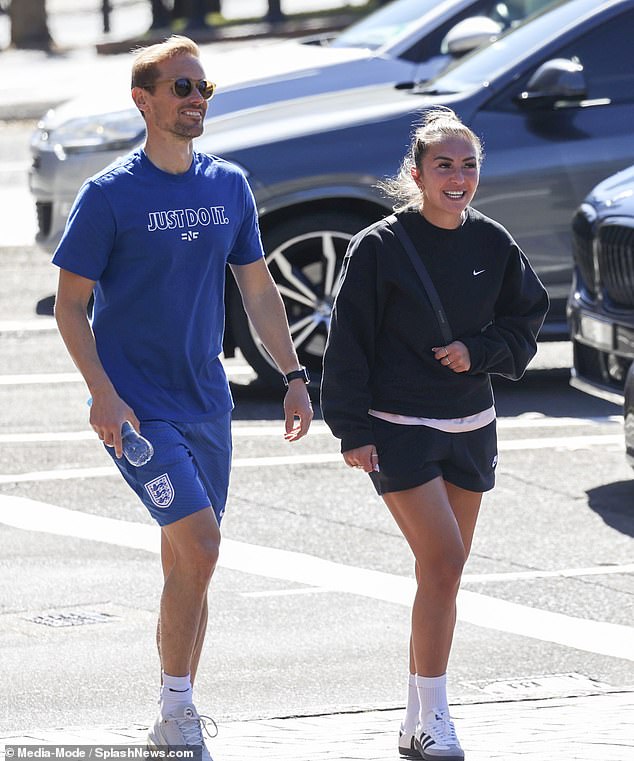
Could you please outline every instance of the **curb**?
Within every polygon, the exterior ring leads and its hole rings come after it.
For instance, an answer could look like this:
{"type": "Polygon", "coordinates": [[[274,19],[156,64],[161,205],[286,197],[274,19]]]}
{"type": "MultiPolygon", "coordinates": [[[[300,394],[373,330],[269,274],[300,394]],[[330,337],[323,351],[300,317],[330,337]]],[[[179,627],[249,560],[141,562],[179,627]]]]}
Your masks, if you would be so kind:
{"type": "MultiPolygon", "coordinates": [[[[319,37],[337,32],[359,19],[361,15],[353,13],[334,14],[297,19],[288,19],[278,22],[238,22],[219,27],[212,27],[196,30],[183,30],[195,42],[202,45],[217,42],[241,42],[271,38],[288,39],[300,37],[319,37]]],[[[34,99],[13,101],[7,100],[0,104],[0,121],[38,120],[49,110],[74,97],[52,97],[50,93],[42,92],[41,95],[36,94],[34,99]]],[[[130,53],[136,48],[160,42],[174,32],[170,28],[158,30],[150,30],[144,35],[125,39],[99,42],[89,46],[99,56],[105,56],[130,53]]],[[[51,55],[61,57],[72,53],[72,49],[61,49],[51,55]]]]}

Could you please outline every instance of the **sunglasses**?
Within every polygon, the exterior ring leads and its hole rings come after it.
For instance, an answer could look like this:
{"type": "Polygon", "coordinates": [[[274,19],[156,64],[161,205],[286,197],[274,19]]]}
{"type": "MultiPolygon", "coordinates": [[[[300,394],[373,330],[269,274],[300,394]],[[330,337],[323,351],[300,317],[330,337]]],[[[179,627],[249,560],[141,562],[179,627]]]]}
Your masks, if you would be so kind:
{"type": "Polygon", "coordinates": [[[205,79],[195,80],[183,77],[155,81],[150,85],[141,85],[139,86],[147,88],[163,82],[171,82],[171,90],[174,95],[179,98],[184,98],[189,97],[195,88],[205,100],[209,100],[214,95],[216,84],[205,79]]]}

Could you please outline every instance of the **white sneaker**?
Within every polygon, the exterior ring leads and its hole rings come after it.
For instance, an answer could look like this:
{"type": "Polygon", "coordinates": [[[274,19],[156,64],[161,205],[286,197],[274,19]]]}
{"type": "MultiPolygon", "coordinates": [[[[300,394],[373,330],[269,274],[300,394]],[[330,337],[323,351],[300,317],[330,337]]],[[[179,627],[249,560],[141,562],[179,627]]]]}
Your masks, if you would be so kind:
{"type": "Polygon", "coordinates": [[[402,757],[420,759],[421,755],[415,745],[415,733],[410,731],[406,732],[402,724],[401,725],[399,731],[399,735],[398,748],[399,752],[402,757]]]}
{"type": "Polygon", "coordinates": [[[415,735],[415,746],[419,751],[424,761],[464,761],[464,753],[457,738],[454,725],[448,713],[443,711],[430,711],[425,718],[424,723],[418,726],[415,735]]]}
{"type": "Polygon", "coordinates": [[[209,717],[199,715],[193,704],[187,704],[165,716],[159,715],[154,725],[149,732],[146,744],[151,747],[161,747],[166,748],[191,746],[200,747],[201,751],[200,761],[213,761],[205,744],[202,732],[203,727],[208,737],[215,737],[217,733],[217,727],[214,721],[209,717]],[[210,733],[206,726],[209,721],[215,729],[214,735],[210,733]]]}

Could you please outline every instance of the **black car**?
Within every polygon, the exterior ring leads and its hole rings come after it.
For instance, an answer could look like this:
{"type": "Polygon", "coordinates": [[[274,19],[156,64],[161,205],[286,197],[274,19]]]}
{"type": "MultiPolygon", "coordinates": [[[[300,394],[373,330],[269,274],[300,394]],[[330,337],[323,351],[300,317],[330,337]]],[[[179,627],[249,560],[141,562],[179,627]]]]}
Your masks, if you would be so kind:
{"type": "Polygon", "coordinates": [[[583,391],[617,403],[624,402],[626,445],[629,462],[634,465],[634,166],[607,179],[594,188],[576,212],[572,222],[574,267],[573,283],[568,302],[568,318],[573,346],[574,365],[570,384],[583,391]]]}
{"type": "Polygon", "coordinates": [[[631,365],[626,378],[625,387],[624,413],[625,419],[625,434],[626,454],[630,465],[634,468],[634,364],[631,365]]]}

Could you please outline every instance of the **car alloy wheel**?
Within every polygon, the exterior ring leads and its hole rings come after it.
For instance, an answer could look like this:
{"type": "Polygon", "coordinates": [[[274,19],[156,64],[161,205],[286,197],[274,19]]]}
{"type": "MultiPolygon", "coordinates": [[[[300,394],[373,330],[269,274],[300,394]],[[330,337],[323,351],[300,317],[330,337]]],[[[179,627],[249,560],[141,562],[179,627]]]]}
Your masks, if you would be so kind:
{"type": "MultiPolygon", "coordinates": [[[[280,224],[263,233],[266,261],[283,299],[294,344],[301,364],[307,367],[314,381],[319,379],[332,308],[344,256],[351,237],[373,221],[360,215],[336,213],[315,213],[280,224]]],[[[236,343],[263,383],[276,386],[280,383],[279,371],[246,316],[239,299],[233,299],[231,318],[236,343]]]]}

